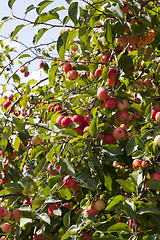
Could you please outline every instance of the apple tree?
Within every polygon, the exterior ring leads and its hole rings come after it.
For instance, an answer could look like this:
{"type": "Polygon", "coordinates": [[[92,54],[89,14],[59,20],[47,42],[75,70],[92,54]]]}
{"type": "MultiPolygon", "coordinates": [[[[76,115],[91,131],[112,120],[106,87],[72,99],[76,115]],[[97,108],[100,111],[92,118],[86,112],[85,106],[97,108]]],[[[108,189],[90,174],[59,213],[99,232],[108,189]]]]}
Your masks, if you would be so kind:
{"type": "Polygon", "coordinates": [[[132,239],[155,240],[160,239],[160,98],[160,26],[160,2],[156,0],[152,1],[130,0],[126,1],[118,0],[66,1],[67,7],[53,7],[53,1],[45,0],[27,7],[23,19],[13,13],[16,6],[16,0],[9,0],[8,3],[11,13],[9,17],[4,16],[1,21],[2,30],[9,21],[14,20],[15,26],[9,37],[10,44],[6,45],[4,40],[0,40],[1,47],[0,62],[1,87],[0,152],[0,239],[41,239],[45,240],[54,239],[66,240],[87,239],[101,240],[132,239]],[[35,35],[31,36],[33,45],[29,47],[25,46],[23,50],[12,46],[12,42],[20,42],[18,37],[27,26],[35,27],[35,35]],[[42,76],[40,80],[30,78],[30,69],[33,64],[37,64],[37,68],[41,69],[42,76]],[[56,28],[62,28],[56,41],[51,40],[56,28]],[[43,42],[43,38],[49,31],[50,37],[47,42],[43,42]],[[29,20],[30,12],[34,15],[34,20],[29,20]],[[11,89],[12,94],[7,94],[8,85],[11,89]],[[65,11],[66,16],[61,17],[61,11],[65,11]],[[55,58],[55,49],[58,54],[55,58]]]}

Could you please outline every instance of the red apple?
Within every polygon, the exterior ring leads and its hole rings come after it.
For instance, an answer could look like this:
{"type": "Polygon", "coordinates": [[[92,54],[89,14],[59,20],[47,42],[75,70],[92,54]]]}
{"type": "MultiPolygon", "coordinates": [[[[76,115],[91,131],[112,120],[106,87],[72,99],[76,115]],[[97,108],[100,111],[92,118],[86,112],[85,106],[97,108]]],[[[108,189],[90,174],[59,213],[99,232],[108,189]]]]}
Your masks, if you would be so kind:
{"type": "Polygon", "coordinates": [[[158,112],[157,110],[153,108],[152,111],[152,119],[155,119],[156,115],[158,112]]]}
{"type": "Polygon", "coordinates": [[[56,104],[50,104],[47,108],[48,111],[50,111],[54,109],[55,105],[56,104]]]}
{"type": "Polygon", "coordinates": [[[100,58],[100,62],[104,63],[108,63],[110,56],[108,55],[103,55],[101,59],[100,58]]]}
{"type": "Polygon", "coordinates": [[[116,143],[116,139],[114,138],[113,133],[107,133],[106,135],[105,133],[103,140],[107,143],[111,144],[115,144],[116,143]]]}
{"type": "Polygon", "coordinates": [[[122,110],[124,111],[119,111],[117,114],[118,120],[123,123],[127,121],[129,117],[129,114],[127,110],[122,110]]]}
{"type": "Polygon", "coordinates": [[[44,239],[42,235],[35,235],[33,239],[33,240],[38,239],[44,240],[42,239],[44,239]]]}
{"type": "Polygon", "coordinates": [[[142,84],[147,87],[152,87],[152,81],[148,79],[148,80],[143,81],[142,84]]]}
{"type": "Polygon", "coordinates": [[[129,12],[129,6],[128,2],[124,1],[123,0],[124,6],[122,9],[122,11],[124,14],[129,12]]]}
{"type": "Polygon", "coordinates": [[[134,159],[132,163],[132,167],[136,170],[140,168],[138,167],[141,166],[142,160],[138,159],[134,159]]]}
{"type": "Polygon", "coordinates": [[[14,220],[18,220],[22,217],[22,213],[19,209],[15,209],[12,213],[12,217],[14,220]]]}
{"type": "Polygon", "coordinates": [[[109,71],[107,78],[110,79],[114,79],[115,81],[117,77],[117,73],[116,69],[112,68],[110,68],[109,71]]]}
{"type": "Polygon", "coordinates": [[[114,109],[117,105],[117,100],[114,98],[108,98],[105,102],[106,107],[110,109],[114,109]]]}
{"type": "Polygon", "coordinates": [[[72,122],[75,122],[79,124],[80,125],[82,125],[84,120],[82,116],[80,115],[76,115],[72,117],[72,122]]]}
{"type": "Polygon", "coordinates": [[[20,70],[21,73],[24,73],[25,72],[25,68],[23,67],[21,67],[20,70]]]}
{"type": "Polygon", "coordinates": [[[67,128],[68,128],[68,126],[71,122],[72,124],[72,119],[69,117],[64,117],[61,121],[61,126],[67,128]]]}
{"type": "Polygon", "coordinates": [[[94,75],[96,78],[101,76],[103,71],[102,69],[97,69],[94,74],[94,75]]]}
{"type": "Polygon", "coordinates": [[[83,240],[92,240],[92,235],[89,233],[84,233],[81,237],[80,239],[83,240]]]}
{"type": "Polygon", "coordinates": [[[127,36],[123,34],[121,37],[117,38],[116,37],[116,42],[117,46],[121,46],[125,47],[127,45],[128,41],[128,40],[127,36]]]}
{"type": "Polygon", "coordinates": [[[159,181],[160,181],[160,172],[154,172],[156,173],[151,173],[151,180],[155,179],[159,181]]]}
{"type": "Polygon", "coordinates": [[[87,213],[88,215],[92,215],[96,216],[98,214],[98,210],[96,208],[91,205],[87,208],[87,213]]]}
{"type": "Polygon", "coordinates": [[[6,216],[8,214],[8,210],[5,208],[0,208],[0,215],[2,216],[6,216]]]}
{"type": "Polygon", "coordinates": [[[9,169],[9,160],[7,158],[6,160],[3,164],[3,170],[6,171],[9,169]]]}
{"type": "Polygon", "coordinates": [[[59,105],[58,105],[54,107],[54,111],[61,111],[62,109],[63,108],[59,105]]]}
{"type": "Polygon", "coordinates": [[[113,134],[114,138],[120,141],[121,139],[121,141],[125,139],[126,135],[125,133],[125,129],[124,129],[120,127],[114,129],[113,134]]]}
{"type": "Polygon", "coordinates": [[[128,108],[128,101],[125,99],[124,98],[122,102],[124,103],[122,103],[118,101],[117,107],[119,111],[122,111],[128,108]]]}
{"type": "Polygon", "coordinates": [[[97,93],[98,99],[100,99],[102,101],[106,101],[107,97],[108,99],[108,94],[106,90],[102,88],[100,88],[97,93]]]}
{"type": "Polygon", "coordinates": [[[140,40],[140,35],[135,35],[137,36],[128,36],[128,41],[132,46],[136,44],[138,44],[138,43],[140,40]]]}
{"type": "Polygon", "coordinates": [[[9,178],[5,176],[5,177],[1,179],[1,184],[3,185],[9,182],[9,178]]]}
{"type": "Polygon", "coordinates": [[[141,163],[141,165],[143,168],[147,168],[149,165],[149,163],[143,160],[141,163]]]}
{"type": "Polygon", "coordinates": [[[8,100],[12,102],[13,100],[14,95],[12,94],[11,93],[8,97],[8,100]]]}
{"type": "Polygon", "coordinates": [[[73,189],[77,186],[77,182],[69,175],[68,175],[64,177],[63,182],[64,186],[68,188],[69,186],[69,188],[73,189]]]}
{"type": "Polygon", "coordinates": [[[60,116],[56,119],[56,123],[57,123],[61,126],[62,126],[61,123],[61,122],[64,117],[65,116],[60,116]]]}
{"type": "Polygon", "coordinates": [[[2,231],[6,233],[8,233],[11,227],[12,227],[11,224],[10,224],[7,222],[5,223],[1,226],[2,231]]]}
{"type": "Polygon", "coordinates": [[[39,64],[40,68],[43,68],[45,64],[44,63],[42,60],[39,64]]]}
{"type": "Polygon", "coordinates": [[[7,109],[11,104],[11,102],[7,100],[8,101],[5,101],[3,105],[5,109],[6,108],[7,109]]]}
{"type": "Polygon", "coordinates": [[[160,112],[157,112],[155,118],[156,121],[159,122],[160,122],[160,112]]]}
{"type": "Polygon", "coordinates": [[[51,205],[50,205],[48,209],[48,214],[51,216],[55,216],[55,215],[53,211],[57,208],[59,207],[55,204],[51,205]]]}
{"type": "Polygon", "coordinates": [[[70,63],[66,63],[63,67],[63,69],[66,73],[72,70],[72,65],[70,63]]]}
{"type": "Polygon", "coordinates": [[[30,73],[29,72],[25,72],[24,75],[24,77],[28,77],[30,73]]]}
{"type": "Polygon", "coordinates": [[[67,73],[67,78],[70,80],[76,80],[78,77],[78,72],[76,70],[72,70],[68,72],[67,73]]]}
{"type": "Polygon", "coordinates": [[[60,208],[64,206],[65,207],[69,209],[70,211],[71,209],[71,207],[69,203],[62,203],[64,204],[60,205],[60,208]]]}

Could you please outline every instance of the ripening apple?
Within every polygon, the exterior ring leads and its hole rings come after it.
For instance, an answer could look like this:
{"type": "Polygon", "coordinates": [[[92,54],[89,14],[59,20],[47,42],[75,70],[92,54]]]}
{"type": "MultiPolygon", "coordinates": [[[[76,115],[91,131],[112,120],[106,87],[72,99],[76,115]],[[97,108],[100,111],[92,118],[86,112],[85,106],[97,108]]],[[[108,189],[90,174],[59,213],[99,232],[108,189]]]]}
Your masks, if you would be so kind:
{"type": "Polygon", "coordinates": [[[129,116],[129,114],[127,110],[122,110],[124,111],[119,111],[117,112],[117,116],[119,121],[124,123],[125,122],[128,120],[129,116]]]}
{"type": "Polygon", "coordinates": [[[156,115],[158,112],[156,109],[152,108],[152,119],[155,119],[156,115]]]}
{"type": "Polygon", "coordinates": [[[6,160],[3,164],[3,170],[6,171],[9,169],[9,160],[7,158],[6,160]]]}
{"type": "Polygon", "coordinates": [[[159,122],[160,122],[160,112],[157,112],[155,118],[156,121],[159,122]]]}
{"type": "Polygon", "coordinates": [[[22,213],[21,210],[17,209],[15,209],[12,213],[12,217],[14,220],[18,220],[22,217],[22,213]]]}
{"type": "Polygon", "coordinates": [[[107,98],[105,102],[106,107],[110,109],[114,109],[117,105],[117,100],[116,99],[111,97],[112,98],[107,98]]]}
{"type": "Polygon", "coordinates": [[[4,217],[5,216],[8,214],[8,210],[5,208],[0,208],[0,215],[4,217]]]}
{"type": "Polygon", "coordinates": [[[11,104],[11,102],[7,100],[8,101],[5,101],[3,105],[6,110],[11,104]]]}
{"type": "Polygon", "coordinates": [[[68,71],[67,74],[67,78],[70,80],[76,80],[78,77],[78,72],[75,70],[70,70],[72,71],[68,71]]]}
{"type": "Polygon", "coordinates": [[[160,181],[160,172],[156,172],[154,173],[155,172],[151,173],[151,180],[155,179],[156,180],[160,181]]]}
{"type": "Polygon", "coordinates": [[[0,180],[2,185],[3,185],[9,182],[9,178],[5,176],[5,177],[0,180]]]}
{"type": "Polygon", "coordinates": [[[136,45],[140,40],[140,35],[135,35],[137,36],[128,36],[128,42],[132,45],[136,45]]]}
{"type": "Polygon", "coordinates": [[[96,208],[91,205],[87,208],[87,213],[88,215],[92,215],[96,216],[98,214],[98,210],[96,208]]]}
{"type": "Polygon", "coordinates": [[[81,237],[80,239],[83,240],[92,240],[92,235],[89,233],[84,233],[81,237]]]}
{"type": "Polygon", "coordinates": [[[8,100],[12,102],[13,100],[14,95],[12,94],[11,93],[8,97],[8,100]]]}
{"type": "Polygon", "coordinates": [[[108,55],[103,55],[101,59],[100,58],[100,62],[104,63],[108,63],[110,56],[108,55]]]}
{"type": "Polygon", "coordinates": [[[66,63],[63,67],[63,69],[65,72],[66,73],[72,70],[72,65],[70,63],[66,63]]]}
{"type": "Polygon", "coordinates": [[[75,44],[71,46],[71,50],[74,52],[76,52],[78,50],[78,46],[75,44]]]}
{"type": "Polygon", "coordinates": [[[54,109],[55,105],[56,104],[50,104],[47,108],[47,109],[49,112],[54,109]]]}
{"type": "Polygon", "coordinates": [[[101,76],[103,71],[102,69],[97,69],[94,74],[94,75],[96,78],[101,76]]]}
{"type": "Polygon", "coordinates": [[[66,175],[63,180],[63,182],[64,186],[68,188],[68,187],[72,189],[73,189],[77,186],[77,182],[69,175],[66,175]]]}
{"type": "Polygon", "coordinates": [[[28,77],[30,73],[29,72],[25,72],[24,75],[24,77],[28,77]]]}
{"type": "Polygon", "coordinates": [[[43,236],[41,235],[35,235],[33,239],[33,240],[38,239],[44,240],[43,236]]]}
{"type": "Polygon", "coordinates": [[[54,111],[61,111],[62,109],[63,108],[59,105],[58,105],[54,107],[54,111]]]}
{"type": "Polygon", "coordinates": [[[79,124],[80,125],[82,125],[84,120],[82,116],[80,115],[76,115],[72,117],[72,122],[75,122],[79,124]]]}
{"type": "Polygon", "coordinates": [[[42,60],[39,64],[40,69],[41,68],[44,68],[44,64],[45,65],[43,61],[42,60]]]}
{"type": "Polygon", "coordinates": [[[141,165],[143,168],[147,168],[149,165],[149,163],[143,160],[141,163],[141,165]]]}
{"type": "Polygon", "coordinates": [[[24,73],[25,72],[25,68],[23,67],[21,67],[20,70],[21,73],[24,73]]]}
{"type": "Polygon", "coordinates": [[[100,211],[105,208],[105,202],[102,200],[98,200],[94,203],[96,204],[94,205],[97,210],[100,211]]]}
{"type": "Polygon", "coordinates": [[[126,136],[125,131],[126,130],[120,127],[117,128],[115,128],[113,132],[113,135],[115,139],[121,141],[119,140],[123,140],[126,136]]]}
{"type": "Polygon", "coordinates": [[[37,136],[33,136],[31,140],[33,146],[34,145],[39,145],[41,142],[41,138],[40,138],[37,136]]]}
{"type": "Polygon", "coordinates": [[[16,150],[13,150],[13,152],[11,156],[8,157],[11,159],[15,159],[17,156],[18,155],[16,150]]]}
{"type": "Polygon", "coordinates": [[[68,128],[68,126],[71,122],[72,124],[72,119],[69,117],[64,117],[61,121],[61,126],[67,128],[68,128]]]}
{"type": "Polygon", "coordinates": [[[143,80],[142,84],[147,87],[152,87],[152,81],[148,79],[144,81],[143,80]]]}
{"type": "Polygon", "coordinates": [[[122,111],[128,108],[128,101],[125,99],[124,98],[122,102],[124,103],[122,103],[118,101],[117,107],[119,111],[122,111]]]}
{"type": "Polygon", "coordinates": [[[10,224],[7,222],[5,223],[1,226],[2,231],[6,233],[8,233],[11,227],[12,227],[11,224],[10,224]]]}
{"type": "Polygon", "coordinates": [[[138,170],[141,165],[142,161],[143,160],[138,159],[134,159],[132,163],[132,167],[136,170],[138,170]]]}
{"type": "Polygon", "coordinates": [[[107,97],[108,99],[108,94],[106,90],[102,88],[100,88],[97,93],[98,99],[100,99],[102,101],[106,101],[107,97]]]}
{"type": "Polygon", "coordinates": [[[160,104],[158,102],[153,108],[157,110],[158,111],[160,111],[160,104]]]}
{"type": "Polygon", "coordinates": [[[7,213],[4,217],[3,215],[3,219],[8,220],[11,218],[11,211],[7,210],[7,213]]]}
{"type": "MultiPolygon", "coordinates": [[[[106,143],[109,143],[109,144],[115,144],[116,143],[116,139],[114,138],[113,133],[110,132],[110,133],[108,133],[104,135],[103,139],[106,143]]],[[[102,138],[99,136],[99,137],[102,138]]],[[[99,134],[100,135],[100,134],[99,134]]]]}
{"type": "Polygon", "coordinates": [[[125,14],[129,12],[129,6],[128,2],[124,1],[123,0],[124,6],[122,9],[122,12],[125,14]]]}
{"type": "Polygon", "coordinates": [[[128,119],[126,125],[129,126],[133,125],[135,118],[133,114],[129,114],[128,119]]]}
{"type": "Polygon", "coordinates": [[[54,164],[52,163],[50,163],[47,168],[49,174],[53,175],[53,176],[57,175],[53,172],[54,168],[54,164]]]}
{"type": "Polygon", "coordinates": [[[62,203],[64,204],[60,205],[60,208],[64,206],[65,207],[69,209],[70,211],[71,209],[71,207],[69,203],[62,203]]]}
{"type": "Polygon", "coordinates": [[[114,79],[114,81],[117,77],[117,73],[116,69],[112,68],[110,68],[109,71],[107,78],[110,79],[114,79]]]}
{"type": "Polygon", "coordinates": [[[65,116],[60,116],[56,119],[56,123],[58,123],[62,128],[61,122],[64,117],[65,116]]]}
{"type": "Polygon", "coordinates": [[[125,47],[127,45],[128,41],[128,40],[127,36],[123,34],[121,37],[117,38],[116,37],[116,42],[117,46],[121,46],[125,47]]]}
{"type": "Polygon", "coordinates": [[[48,209],[48,214],[51,216],[55,216],[54,211],[57,207],[58,208],[59,207],[55,204],[51,205],[50,205],[48,209]]]}
{"type": "Polygon", "coordinates": [[[159,145],[157,146],[160,147],[160,135],[157,135],[154,139],[154,140],[155,145],[159,145]]]}

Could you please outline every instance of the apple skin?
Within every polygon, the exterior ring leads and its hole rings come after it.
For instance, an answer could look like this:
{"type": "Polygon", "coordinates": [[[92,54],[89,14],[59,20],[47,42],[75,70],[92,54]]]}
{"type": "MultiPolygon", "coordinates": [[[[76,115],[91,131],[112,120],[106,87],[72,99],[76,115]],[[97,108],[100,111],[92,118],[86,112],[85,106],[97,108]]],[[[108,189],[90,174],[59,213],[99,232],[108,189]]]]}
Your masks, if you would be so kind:
{"type": "Polygon", "coordinates": [[[69,203],[62,203],[64,204],[60,205],[60,208],[64,206],[65,207],[69,209],[71,212],[71,207],[69,203]]]}
{"type": "Polygon", "coordinates": [[[110,56],[108,55],[103,55],[101,59],[100,58],[100,62],[104,63],[108,63],[110,56]]]}
{"type": "Polygon", "coordinates": [[[110,109],[114,109],[117,105],[117,100],[114,98],[107,98],[107,100],[105,102],[105,106],[110,109]]]}
{"type": "Polygon", "coordinates": [[[83,240],[92,240],[92,235],[89,233],[84,233],[81,237],[80,239],[83,240]]]}
{"type": "Polygon", "coordinates": [[[94,74],[94,75],[96,78],[101,76],[103,71],[102,69],[97,69],[94,74]]]}
{"type": "Polygon", "coordinates": [[[154,107],[152,110],[152,119],[155,119],[156,115],[158,112],[154,107]]]}
{"type": "Polygon", "coordinates": [[[122,103],[118,101],[117,106],[118,110],[121,111],[126,110],[128,107],[128,101],[125,99],[123,99],[123,103],[122,103]]]}
{"type": "Polygon", "coordinates": [[[139,168],[140,165],[141,167],[142,160],[138,159],[134,159],[132,163],[132,167],[136,170],[140,169],[139,168]]]}
{"type": "Polygon", "coordinates": [[[128,36],[128,41],[132,46],[136,44],[140,41],[140,35],[135,35],[137,36],[128,36]]]}
{"type": "Polygon", "coordinates": [[[65,116],[60,116],[56,119],[56,123],[58,123],[62,128],[61,122],[64,117],[65,116]]]}
{"type": "Polygon", "coordinates": [[[2,231],[6,233],[8,233],[11,227],[12,227],[11,224],[10,224],[7,222],[5,223],[1,226],[2,231]]]}
{"type": "Polygon", "coordinates": [[[41,138],[40,138],[37,136],[33,136],[31,140],[32,144],[32,145],[36,146],[34,145],[39,145],[41,142],[41,138]]]}
{"type": "Polygon", "coordinates": [[[157,146],[160,147],[160,135],[157,135],[154,139],[154,140],[155,145],[159,145],[157,146]]]}
{"type": "Polygon", "coordinates": [[[54,107],[54,111],[61,111],[62,109],[63,108],[59,105],[58,105],[54,107]]]}
{"type": "Polygon", "coordinates": [[[128,2],[124,1],[123,0],[124,5],[125,5],[123,9],[122,7],[122,11],[124,15],[125,14],[128,13],[129,9],[129,5],[128,2]]]}
{"type": "Polygon", "coordinates": [[[114,81],[117,77],[117,73],[116,69],[112,68],[110,68],[109,71],[107,78],[110,79],[114,79],[114,81]]]}
{"type": "Polygon", "coordinates": [[[6,171],[9,169],[9,160],[7,158],[6,160],[3,164],[3,170],[6,171]]]}
{"type": "Polygon", "coordinates": [[[28,77],[30,73],[28,72],[24,72],[24,77],[28,77]]]}
{"type": "Polygon", "coordinates": [[[69,123],[72,123],[72,119],[69,117],[64,117],[61,121],[61,126],[67,128],[68,128],[69,123]]]}
{"type": "Polygon", "coordinates": [[[127,36],[123,34],[121,37],[117,38],[116,37],[116,42],[117,46],[121,46],[125,47],[127,45],[128,41],[128,40],[127,36]]]}
{"type": "Polygon", "coordinates": [[[43,61],[42,60],[39,64],[40,69],[41,68],[44,68],[44,64],[45,65],[43,61]]]}
{"type": "Polygon", "coordinates": [[[151,180],[155,179],[159,181],[160,181],[160,172],[154,172],[156,173],[151,173],[151,180]]]}
{"type": "Polygon", "coordinates": [[[78,77],[78,72],[76,70],[72,70],[68,72],[67,73],[67,78],[70,80],[76,80],[78,77]]]}
{"type": "Polygon", "coordinates": [[[98,210],[96,208],[91,205],[87,208],[87,213],[88,215],[92,215],[96,216],[98,214],[98,210]]]}
{"type": "Polygon", "coordinates": [[[3,185],[7,183],[9,183],[9,178],[5,176],[5,177],[1,179],[1,184],[3,185]]]}
{"type": "Polygon", "coordinates": [[[42,239],[44,239],[42,235],[35,235],[33,239],[33,240],[38,239],[44,240],[42,239]]]}
{"type": "Polygon", "coordinates": [[[49,112],[52,111],[53,108],[54,110],[55,104],[50,104],[47,108],[47,109],[49,112]]]}
{"type": "Polygon", "coordinates": [[[72,65],[70,63],[66,63],[63,67],[63,69],[65,72],[66,73],[72,70],[72,65]]]}
{"type": "Polygon", "coordinates": [[[80,125],[82,125],[84,120],[82,116],[80,115],[76,115],[72,117],[72,122],[75,122],[79,124],[80,125]]]}
{"type": "Polygon", "coordinates": [[[70,175],[66,175],[63,180],[63,182],[64,186],[68,188],[68,187],[72,189],[76,188],[77,184],[77,183],[70,175]]]}
{"type": "MultiPolygon", "coordinates": [[[[114,138],[113,133],[108,133],[104,135],[103,140],[107,143],[111,144],[115,144],[116,143],[116,139],[114,138]]],[[[99,137],[101,138],[100,135],[99,137]]]]}
{"type": "Polygon", "coordinates": [[[12,102],[13,100],[14,95],[12,94],[11,93],[8,97],[8,100],[12,102]]]}
{"type": "Polygon", "coordinates": [[[105,208],[105,202],[102,200],[97,200],[95,203],[94,207],[99,211],[100,211],[105,208]]]}
{"type": "Polygon", "coordinates": [[[100,99],[102,101],[106,101],[108,97],[108,94],[106,90],[102,88],[100,89],[99,89],[97,93],[98,99],[100,99]]]}
{"type": "Polygon", "coordinates": [[[0,215],[4,217],[5,216],[8,214],[8,210],[4,208],[1,208],[0,211],[0,215]]]}
{"type": "Polygon", "coordinates": [[[19,209],[15,209],[12,213],[12,217],[14,220],[18,220],[22,217],[22,213],[19,209]]]}
{"type": "Polygon", "coordinates": [[[12,214],[11,211],[7,210],[7,215],[3,216],[4,221],[5,220],[9,220],[10,219],[12,214]]]}
{"type": "Polygon", "coordinates": [[[50,216],[54,216],[56,215],[52,212],[57,208],[59,207],[55,204],[51,205],[50,205],[48,209],[48,213],[50,216]]]}
{"type": "Polygon", "coordinates": [[[124,123],[128,120],[129,116],[129,114],[127,110],[122,110],[124,111],[119,111],[117,114],[118,120],[123,123],[124,123]]]}
{"type": "Polygon", "coordinates": [[[113,135],[115,139],[120,141],[124,140],[126,136],[125,129],[124,129],[120,127],[116,128],[115,128],[113,132],[113,135]]]}
{"type": "Polygon", "coordinates": [[[54,171],[54,164],[52,163],[50,163],[47,168],[49,174],[54,175],[52,176],[56,176],[56,174],[51,170],[53,169],[54,171]]]}
{"type": "Polygon", "coordinates": [[[141,165],[143,168],[147,168],[149,165],[149,163],[143,160],[141,163],[141,165]]]}
{"type": "Polygon", "coordinates": [[[8,101],[5,101],[3,105],[6,110],[11,104],[11,102],[7,100],[8,101]]]}

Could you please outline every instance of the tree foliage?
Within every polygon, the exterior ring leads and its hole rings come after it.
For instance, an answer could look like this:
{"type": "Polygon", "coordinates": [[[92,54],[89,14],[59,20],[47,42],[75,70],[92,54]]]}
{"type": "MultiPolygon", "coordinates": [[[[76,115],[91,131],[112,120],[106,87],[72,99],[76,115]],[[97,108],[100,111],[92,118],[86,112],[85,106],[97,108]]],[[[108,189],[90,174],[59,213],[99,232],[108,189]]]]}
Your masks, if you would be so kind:
{"type": "Polygon", "coordinates": [[[13,14],[16,7],[16,0],[9,0],[8,5],[11,10],[11,16],[2,18],[0,27],[5,28],[5,24],[13,19],[21,22],[10,34],[10,42],[19,42],[18,37],[20,31],[29,25],[33,27],[38,26],[38,31],[32,37],[33,47],[27,47],[22,51],[5,44],[5,40],[1,40],[0,72],[5,78],[2,95],[0,99],[1,107],[0,132],[0,166],[1,174],[0,197],[1,205],[0,212],[1,228],[0,233],[3,239],[59,239],[63,240],[88,239],[100,240],[129,239],[155,240],[160,238],[160,161],[160,96],[159,84],[160,30],[159,1],[144,1],[130,0],[126,2],[121,0],[105,1],[96,0],[79,2],[67,0],[68,9],[62,6],[52,9],[53,1],[43,0],[37,5],[33,4],[27,7],[24,19],[13,14]],[[39,69],[48,76],[40,80],[34,79],[28,80],[30,65],[39,58],[39,69]],[[39,43],[47,31],[52,31],[57,26],[63,29],[55,42],[39,43]],[[7,86],[12,83],[12,94],[6,96],[7,86]],[[28,19],[29,11],[34,11],[35,21],[28,19]],[[65,9],[67,14],[62,20],[60,11],[65,9]],[[53,56],[56,48],[59,57],[53,56]],[[55,19],[60,23],[53,24],[55,19]],[[17,55],[13,57],[15,50],[17,55]]]}

